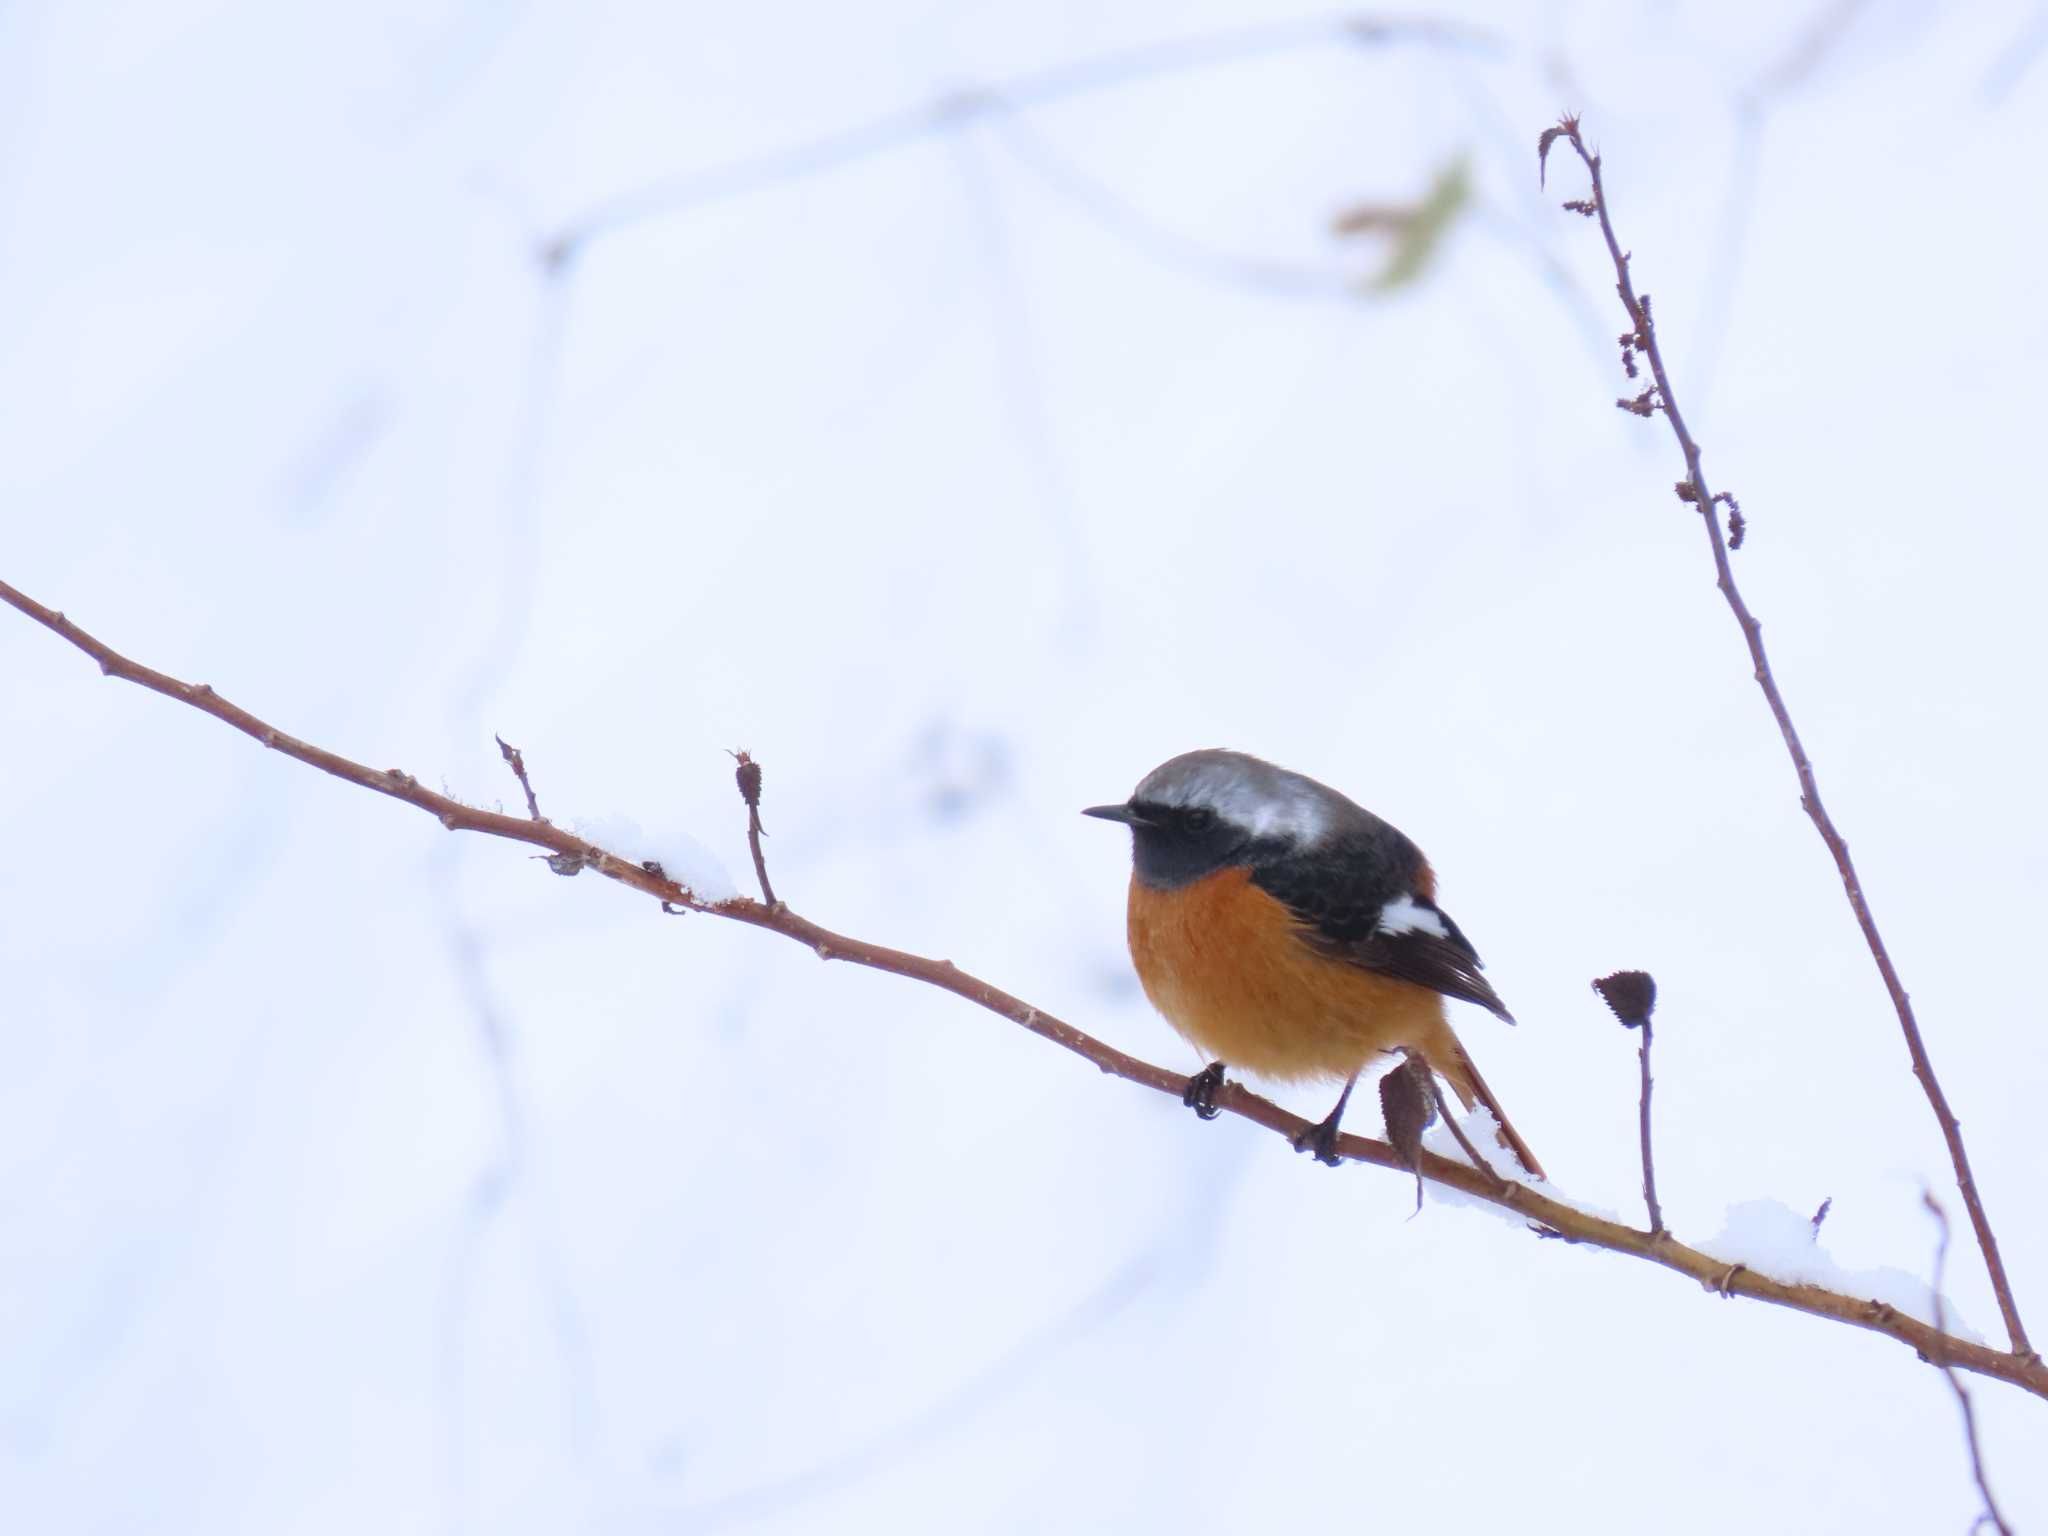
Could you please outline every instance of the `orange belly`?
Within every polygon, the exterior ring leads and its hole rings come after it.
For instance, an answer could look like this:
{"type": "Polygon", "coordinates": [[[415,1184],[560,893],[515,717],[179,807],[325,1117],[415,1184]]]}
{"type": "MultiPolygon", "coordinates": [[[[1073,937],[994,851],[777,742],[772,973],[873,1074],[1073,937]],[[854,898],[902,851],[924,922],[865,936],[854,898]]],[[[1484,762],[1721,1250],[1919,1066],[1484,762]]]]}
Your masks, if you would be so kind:
{"type": "Polygon", "coordinates": [[[1448,1034],[1441,996],[1425,988],[1376,974],[1315,952],[1301,937],[1300,925],[1284,905],[1251,883],[1250,870],[1236,867],[1172,891],[1154,890],[1133,879],[1128,902],[1128,935],[1133,961],[1147,996],[1174,1027],[1208,1056],[1257,1075],[1284,1080],[1350,1077],[1380,1053],[1405,1046],[1430,1051],[1448,1034]]]}

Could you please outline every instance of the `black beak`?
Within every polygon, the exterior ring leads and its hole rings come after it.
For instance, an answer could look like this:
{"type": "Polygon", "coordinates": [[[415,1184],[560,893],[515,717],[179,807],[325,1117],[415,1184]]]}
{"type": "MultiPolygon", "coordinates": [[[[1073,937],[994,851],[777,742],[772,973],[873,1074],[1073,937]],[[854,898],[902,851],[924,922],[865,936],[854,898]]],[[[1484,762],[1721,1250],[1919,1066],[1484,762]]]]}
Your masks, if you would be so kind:
{"type": "Polygon", "coordinates": [[[1147,824],[1135,809],[1127,804],[1114,804],[1087,808],[1081,813],[1088,816],[1135,826],[1147,824]]]}

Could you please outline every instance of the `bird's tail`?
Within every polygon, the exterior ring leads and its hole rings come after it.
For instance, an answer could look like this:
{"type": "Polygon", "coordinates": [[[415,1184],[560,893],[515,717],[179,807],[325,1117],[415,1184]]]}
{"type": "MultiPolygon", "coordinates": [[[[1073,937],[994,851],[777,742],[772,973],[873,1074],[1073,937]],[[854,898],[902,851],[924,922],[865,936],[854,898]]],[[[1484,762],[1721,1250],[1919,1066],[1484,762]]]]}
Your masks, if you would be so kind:
{"type": "Polygon", "coordinates": [[[1499,1102],[1480,1075],[1461,1042],[1446,1027],[1442,1038],[1448,1049],[1426,1051],[1430,1066],[1451,1085],[1466,1110],[1477,1104],[1483,1105],[1497,1122],[1501,1139],[1529,1174],[1540,1179],[1547,1177],[1534,1155],[1508,1119],[1499,1102]]]}

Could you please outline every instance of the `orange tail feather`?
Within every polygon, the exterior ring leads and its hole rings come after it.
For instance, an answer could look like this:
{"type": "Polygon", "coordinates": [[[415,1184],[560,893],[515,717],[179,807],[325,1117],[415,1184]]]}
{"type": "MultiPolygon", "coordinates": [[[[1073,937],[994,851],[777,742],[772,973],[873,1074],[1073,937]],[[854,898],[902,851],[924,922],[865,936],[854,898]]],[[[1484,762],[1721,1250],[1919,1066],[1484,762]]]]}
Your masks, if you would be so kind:
{"type": "Polygon", "coordinates": [[[1446,1029],[1449,1051],[1427,1053],[1430,1067],[1447,1081],[1467,1110],[1478,1104],[1483,1105],[1498,1123],[1501,1139],[1527,1172],[1540,1180],[1547,1176],[1526,1143],[1513,1127],[1497,1099],[1488,1087],[1460,1041],[1446,1029]]]}

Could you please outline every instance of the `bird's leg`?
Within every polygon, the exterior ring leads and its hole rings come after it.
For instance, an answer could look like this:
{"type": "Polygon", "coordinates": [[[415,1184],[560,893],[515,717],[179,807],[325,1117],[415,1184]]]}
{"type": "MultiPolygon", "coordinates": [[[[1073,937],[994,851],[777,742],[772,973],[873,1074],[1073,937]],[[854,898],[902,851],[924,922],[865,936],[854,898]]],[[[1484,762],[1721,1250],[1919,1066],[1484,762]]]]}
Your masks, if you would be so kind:
{"type": "Polygon", "coordinates": [[[1214,1095],[1223,1086],[1225,1079],[1225,1064],[1219,1060],[1212,1062],[1200,1072],[1190,1078],[1182,1096],[1183,1104],[1195,1111],[1200,1118],[1207,1120],[1216,1118],[1221,1111],[1214,1101],[1214,1095]]]}
{"type": "Polygon", "coordinates": [[[1296,1151],[1311,1151],[1318,1161],[1333,1167],[1338,1166],[1341,1160],[1335,1151],[1341,1120],[1358,1076],[1355,1072],[1346,1082],[1335,1106],[1324,1120],[1292,1140],[1296,1151]]]}

